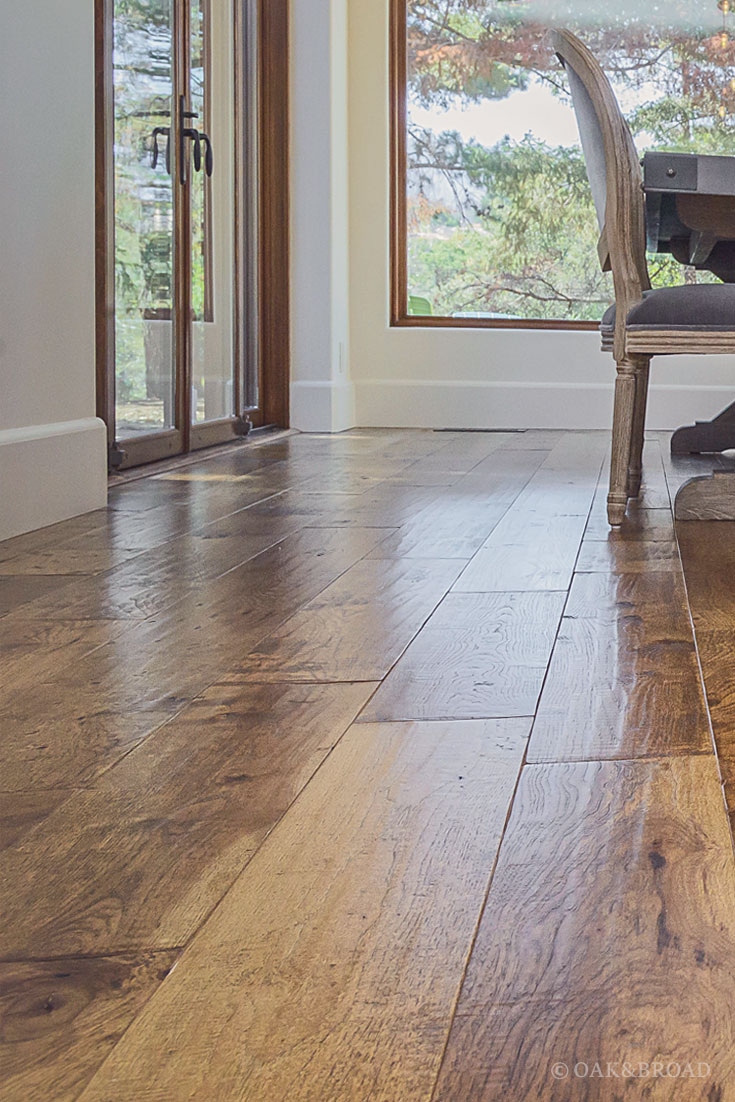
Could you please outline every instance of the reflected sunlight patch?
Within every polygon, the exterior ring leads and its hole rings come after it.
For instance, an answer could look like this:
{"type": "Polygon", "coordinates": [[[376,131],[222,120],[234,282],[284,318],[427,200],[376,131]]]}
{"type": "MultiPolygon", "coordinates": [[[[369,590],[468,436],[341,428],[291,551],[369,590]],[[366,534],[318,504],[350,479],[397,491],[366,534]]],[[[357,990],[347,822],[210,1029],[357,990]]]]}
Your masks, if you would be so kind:
{"type": "Polygon", "coordinates": [[[249,474],[238,475],[230,474],[200,473],[175,473],[165,473],[154,476],[154,480],[182,481],[187,482],[241,482],[251,480],[253,476],[249,474]]]}

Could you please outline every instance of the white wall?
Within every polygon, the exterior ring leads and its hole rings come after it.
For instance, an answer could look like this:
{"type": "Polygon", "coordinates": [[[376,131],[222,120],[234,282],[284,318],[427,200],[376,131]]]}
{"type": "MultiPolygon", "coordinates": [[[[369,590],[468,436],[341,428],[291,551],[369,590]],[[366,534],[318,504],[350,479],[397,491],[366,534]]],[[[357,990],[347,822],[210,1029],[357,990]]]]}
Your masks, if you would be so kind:
{"type": "Polygon", "coordinates": [[[95,417],[94,344],[94,104],[93,5],[75,0],[55,0],[54,4],[5,3],[0,16],[0,100],[3,112],[4,149],[0,164],[1,259],[0,268],[0,539],[103,505],[106,499],[105,428],[95,417]]]}
{"type": "Polygon", "coordinates": [[[338,431],[354,424],[354,395],[349,379],[348,61],[347,56],[348,17],[347,0],[292,0],[291,17],[291,275],[292,355],[291,426],[304,430],[338,431]]]}
{"type": "MultiPolygon", "coordinates": [[[[350,108],[349,112],[350,224],[351,369],[356,395],[356,423],[365,426],[469,427],[606,427],[610,426],[614,369],[610,356],[601,354],[597,333],[543,331],[402,329],[389,327],[389,216],[388,0],[349,0],[350,108]]],[[[735,397],[735,357],[664,358],[653,362],[650,427],[667,428],[712,416],[735,397]]]]}

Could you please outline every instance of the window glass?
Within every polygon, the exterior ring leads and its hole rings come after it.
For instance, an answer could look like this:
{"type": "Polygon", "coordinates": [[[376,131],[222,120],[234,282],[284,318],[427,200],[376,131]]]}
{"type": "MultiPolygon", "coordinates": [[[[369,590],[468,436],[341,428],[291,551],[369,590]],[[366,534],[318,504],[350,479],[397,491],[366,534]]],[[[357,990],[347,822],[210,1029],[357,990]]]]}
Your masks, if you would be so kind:
{"type": "Polygon", "coordinates": [[[119,439],[129,439],[145,433],[158,432],[174,425],[173,314],[173,191],[170,170],[170,120],[173,85],[173,28],[174,10],[172,0],[115,0],[113,69],[114,91],[115,312],[116,433],[119,439]]]}
{"type": "MultiPolygon", "coordinates": [[[[650,149],[732,154],[735,149],[735,0],[667,0],[660,2],[581,0],[407,0],[407,143],[408,313],[420,315],[520,319],[598,320],[613,297],[610,277],[600,272],[597,257],[598,229],[566,77],[546,39],[551,26],[566,27],[580,36],[598,59],[612,82],[641,154],[650,149]]],[[[662,255],[649,258],[653,286],[714,279],[662,255]]]]}

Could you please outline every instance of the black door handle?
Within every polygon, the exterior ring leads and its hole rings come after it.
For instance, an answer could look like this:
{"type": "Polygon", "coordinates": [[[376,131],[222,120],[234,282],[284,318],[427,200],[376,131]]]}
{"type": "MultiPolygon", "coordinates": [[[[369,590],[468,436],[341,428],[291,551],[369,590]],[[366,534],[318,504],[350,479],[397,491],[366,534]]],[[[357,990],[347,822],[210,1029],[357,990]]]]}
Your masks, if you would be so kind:
{"type": "Polygon", "coordinates": [[[202,160],[201,136],[198,130],[194,128],[185,128],[184,132],[184,136],[192,140],[193,144],[193,159],[195,171],[200,172],[202,160]]]}
{"type": "MultiPolygon", "coordinates": [[[[199,172],[202,168],[202,144],[204,147],[204,169],[208,177],[212,177],[214,164],[213,149],[210,137],[205,133],[186,125],[186,121],[198,118],[198,113],[185,109],[185,97],[181,95],[179,114],[179,176],[182,186],[186,183],[185,159],[186,139],[193,141],[193,162],[195,171],[199,172]]],[[[158,157],[154,148],[154,158],[158,157]]],[[[164,128],[156,128],[162,131],[164,128]]]]}
{"type": "Polygon", "coordinates": [[[205,144],[204,164],[206,175],[211,178],[213,171],[213,152],[211,140],[207,134],[203,132],[200,133],[201,142],[205,144]]]}

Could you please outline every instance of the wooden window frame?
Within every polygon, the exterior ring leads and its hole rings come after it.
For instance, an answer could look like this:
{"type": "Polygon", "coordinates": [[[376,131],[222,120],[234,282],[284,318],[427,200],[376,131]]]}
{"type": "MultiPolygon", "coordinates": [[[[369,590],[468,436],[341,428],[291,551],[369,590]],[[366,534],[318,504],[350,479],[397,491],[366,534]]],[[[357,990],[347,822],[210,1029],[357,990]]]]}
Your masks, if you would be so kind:
{"type": "Polygon", "coordinates": [[[408,0],[390,0],[390,179],[390,325],[394,327],[417,328],[468,328],[578,331],[599,331],[599,322],[535,319],[458,318],[434,315],[420,316],[408,314],[408,243],[407,188],[408,157],[407,152],[407,101],[408,85],[407,62],[407,28],[408,0]]]}
{"type": "MultiPolygon", "coordinates": [[[[257,307],[257,332],[254,336],[260,397],[258,410],[250,412],[239,397],[235,417],[196,425],[184,424],[180,416],[181,429],[152,433],[138,441],[125,441],[124,446],[134,454],[124,465],[138,465],[158,456],[160,440],[183,432],[183,454],[241,435],[237,423],[241,412],[250,415],[254,427],[269,426],[288,427],[290,414],[290,291],[289,34],[290,0],[256,0],[258,37],[257,94],[257,192],[254,202],[257,213],[257,253],[254,278],[257,307]]],[[[96,361],[96,413],[107,424],[109,453],[115,452],[115,307],[112,53],[112,0],[95,0],[95,47],[96,69],[95,177],[96,361]]],[[[236,203],[240,202],[246,174],[242,159],[237,157],[235,175],[236,203]]],[[[236,242],[237,284],[241,291],[246,275],[241,241],[236,242]]],[[[241,348],[243,318],[241,309],[236,309],[236,348],[241,348]]],[[[235,126],[240,127],[240,99],[238,95],[235,126]]],[[[235,379],[238,395],[241,391],[239,371],[235,379]]],[[[241,305],[240,291],[235,301],[241,305]]]]}

